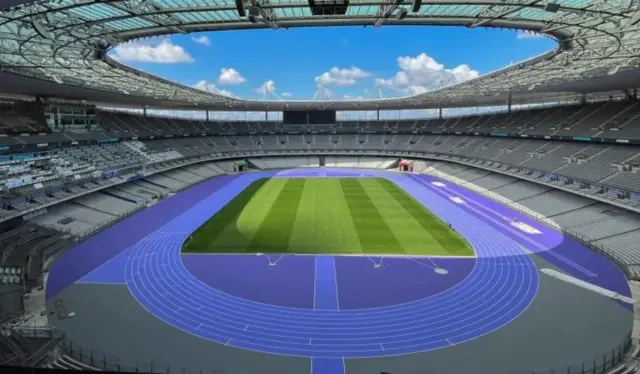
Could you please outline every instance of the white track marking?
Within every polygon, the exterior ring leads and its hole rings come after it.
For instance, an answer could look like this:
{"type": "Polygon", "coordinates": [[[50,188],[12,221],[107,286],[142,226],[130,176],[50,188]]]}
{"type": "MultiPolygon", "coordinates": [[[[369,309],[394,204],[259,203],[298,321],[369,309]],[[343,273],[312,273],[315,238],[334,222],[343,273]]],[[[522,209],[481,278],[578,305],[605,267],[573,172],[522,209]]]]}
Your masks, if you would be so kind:
{"type": "MultiPolygon", "coordinates": [[[[367,254],[341,253],[286,253],[276,254],[274,253],[269,256],[278,256],[282,257],[293,256],[323,256],[346,257],[364,257],[369,258],[373,257],[388,258],[406,258],[427,259],[431,258],[435,259],[442,258],[476,258],[476,255],[417,255],[395,254],[379,254],[375,255],[367,254]]],[[[181,256],[255,256],[263,255],[265,254],[253,253],[182,253],[181,256]]],[[[280,261],[279,257],[278,261],[280,261]]]]}
{"type": "Polygon", "coordinates": [[[554,278],[568,283],[613,299],[619,300],[629,304],[633,304],[637,301],[632,298],[621,295],[618,293],[607,289],[579,279],[555,270],[548,268],[541,268],[540,272],[554,278]]]}

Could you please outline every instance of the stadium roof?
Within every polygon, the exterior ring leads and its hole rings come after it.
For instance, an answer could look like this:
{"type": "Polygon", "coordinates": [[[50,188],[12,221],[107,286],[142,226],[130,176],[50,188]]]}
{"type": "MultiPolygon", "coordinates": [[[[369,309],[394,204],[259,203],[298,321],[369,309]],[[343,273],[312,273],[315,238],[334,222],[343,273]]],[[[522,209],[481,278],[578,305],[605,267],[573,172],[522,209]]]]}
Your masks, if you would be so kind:
{"type": "Polygon", "coordinates": [[[22,0],[0,0],[0,45],[0,91],[15,94],[38,95],[116,103],[136,103],[157,107],[223,110],[274,110],[324,108],[351,110],[427,108],[505,104],[510,96],[517,102],[547,101],[558,97],[569,98],[578,93],[620,90],[640,86],[640,0],[430,0],[122,0],[51,0],[20,3],[22,0]],[[437,25],[510,28],[547,34],[558,42],[557,48],[539,56],[466,82],[411,97],[389,99],[334,101],[254,101],[237,99],[202,91],[144,73],[111,60],[106,52],[117,44],[145,37],[206,31],[341,25],[402,25],[437,25]]]}

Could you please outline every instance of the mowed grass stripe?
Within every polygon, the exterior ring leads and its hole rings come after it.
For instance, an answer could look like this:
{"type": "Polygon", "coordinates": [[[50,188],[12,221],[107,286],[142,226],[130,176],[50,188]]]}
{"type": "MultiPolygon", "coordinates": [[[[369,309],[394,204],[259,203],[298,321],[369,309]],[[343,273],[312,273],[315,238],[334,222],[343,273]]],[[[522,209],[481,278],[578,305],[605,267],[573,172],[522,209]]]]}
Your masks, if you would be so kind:
{"type": "Polygon", "coordinates": [[[427,253],[441,255],[445,255],[449,254],[430,234],[428,230],[426,230],[415,220],[413,215],[390,194],[382,184],[382,179],[361,179],[360,182],[368,195],[401,245],[401,253],[412,254],[422,254],[427,253]]]}
{"type": "Polygon", "coordinates": [[[258,190],[262,188],[268,181],[268,179],[262,179],[253,183],[249,186],[219,211],[210,219],[196,230],[181,251],[191,253],[203,253],[210,252],[211,245],[220,235],[224,230],[227,225],[234,224],[236,219],[240,214],[244,208],[258,190]]]}
{"type": "Polygon", "coordinates": [[[306,180],[304,179],[288,179],[263,222],[247,247],[247,251],[264,252],[288,252],[289,244],[298,209],[306,180]]]}
{"type": "Polygon", "coordinates": [[[266,216],[273,205],[276,201],[281,191],[285,185],[286,181],[277,179],[269,179],[254,193],[236,218],[229,223],[218,236],[211,242],[210,247],[213,251],[219,252],[238,253],[243,253],[247,251],[247,248],[255,234],[259,229],[266,216]]]}
{"type": "Polygon", "coordinates": [[[454,231],[406,192],[385,179],[354,178],[350,179],[322,178],[300,179],[273,178],[259,180],[250,185],[195,232],[183,248],[183,252],[208,253],[235,253],[254,252],[277,253],[361,253],[374,254],[473,255],[473,250],[466,240],[454,231]]]}
{"type": "Polygon", "coordinates": [[[325,236],[330,238],[332,252],[339,253],[363,253],[363,249],[346,200],[340,184],[340,179],[330,179],[327,184],[318,186],[321,190],[320,194],[323,198],[317,201],[317,210],[318,218],[324,221],[331,222],[333,229],[325,231],[325,236]],[[331,207],[326,211],[324,207],[331,207]]]}
{"type": "Polygon", "coordinates": [[[356,230],[361,246],[366,253],[397,253],[401,246],[391,230],[387,225],[384,219],[364,190],[358,179],[340,179],[340,185],[356,230]]]}
{"type": "Polygon", "coordinates": [[[415,221],[419,223],[430,236],[438,242],[440,246],[448,252],[455,255],[472,255],[474,252],[470,244],[461,235],[447,227],[446,223],[423,206],[405,191],[399,188],[391,181],[384,179],[379,179],[378,182],[408,213],[412,215],[415,221]]]}
{"type": "Polygon", "coordinates": [[[315,200],[317,199],[315,187],[317,183],[305,183],[298,206],[296,214],[296,218],[293,225],[291,236],[289,242],[289,252],[295,252],[312,253],[316,251],[321,247],[319,242],[319,233],[314,229],[317,223],[315,219],[316,208],[315,200]]]}
{"type": "Polygon", "coordinates": [[[290,242],[290,251],[294,252],[315,253],[361,253],[360,243],[358,238],[339,184],[337,179],[322,178],[318,179],[308,180],[304,187],[295,222],[290,242]]]}

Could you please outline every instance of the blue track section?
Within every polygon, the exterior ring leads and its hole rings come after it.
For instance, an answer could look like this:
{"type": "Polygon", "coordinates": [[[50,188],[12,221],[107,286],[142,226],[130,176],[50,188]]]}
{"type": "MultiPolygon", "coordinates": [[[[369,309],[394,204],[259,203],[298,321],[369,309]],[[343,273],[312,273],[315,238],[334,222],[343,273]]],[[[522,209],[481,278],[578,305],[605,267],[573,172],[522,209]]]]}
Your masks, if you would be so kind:
{"type": "Polygon", "coordinates": [[[345,364],[344,359],[326,358],[313,358],[312,363],[311,374],[345,374],[345,364]]]}
{"type": "MultiPolygon", "coordinates": [[[[225,176],[200,184],[119,223],[66,252],[54,265],[47,286],[47,298],[51,297],[75,282],[126,284],[134,298],[152,314],[164,322],[193,335],[229,346],[274,354],[309,357],[313,374],[343,374],[345,369],[345,359],[390,356],[426,351],[455,345],[492,332],[516,318],[528,308],[538,290],[538,271],[529,254],[535,253],[572,275],[628,296],[630,292],[624,276],[611,262],[550,228],[495,202],[437,178],[367,170],[297,169],[225,176]],[[476,255],[461,277],[451,278],[460,259],[416,258],[388,260],[389,269],[376,270],[363,266],[368,260],[381,265],[381,260],[335,256],[282,256],[235,258],[228,264],[246,264],[240,282],[219,273],[221,281],[233,282],[234,287],[252,287],[253,293],[226,293],[196,277],[180,253],[181,246],[188,236],[258,178],[275,177],[384,177],[397,184],[443,220],[448,222],[473,245],[476,255]],[[403,300],[360,307],[353,300],[364,295],[352,286],[354,280],[376,279],[378,286],[407,273],[416,276],[416,287],[428,287],[436,282],[448,284],[433,293],[403,300]],[[281,296],[288,283],[296,285],[291,290],[314,296],[303,303],[282,305],[282,297],[251,298],[254,294],[281,296]],[[423,267],[425,272],[444,267],[451,271],[441,280],[434,276],[427,278],[409,270],[406,264],[423,267]],[[247,277],[261,275],[272,282],[241,282],[247,277]],[[520,230],[512,223],[527,223],[537,234],[520,230]],[[258,268],[262,258],[265,268],[258,268]]],[[[301,294],[287,291],[288,296],[301,294]]]]}
{"type": "Polygon", "coordinates": [[[314,301],[314,309],[327,310],[339,310],[339,300],[337,284],[337,279],[335,263],[335,257],[331,256],[316,256],[315,261],[314,301]]]}
{"type": "MultiPolygon", "coordinates": [[[[335,263],[335,257],[331,256],[316,256],[315,261],[314,304],[314,309],[333,310],[339,310],[339,300],[337,282],[337,277],[335,263]]],[[[345,374],[344,358],[312,358],[312,365],[311,374],[345,374]]],[[[309,343],[311,346],[314,342],[310,339],[309,343]]]]}
{"type": "MultiPolygon", "coordinates": [[[[399,175],[396,182],[443,219],[451,222],[461,234],[468,238],[475,249],[478,258],[471,273],[458,285],[426,298],[402,304],[376,308],[343,310],[329,309],[336,291],[330,280],[335,271],[331,266],[331,257],[321,258],[316,266],[320,276],[320,297],[315,301],[328,309],[303,309],[265,304],[240,298],[214,289],[201,282],[186,269],[180,258],[180,246],[190,234],[256,179],[261,177],[261,173],[251,173],[235,180],[219,192],[205,199],[132,246],[124,271],[127,284],[133,296],[150,312],[165,322],[194,335],[230,346],[275,354],[334,359],[376,357],[405,354],[442,348],[472,339],[495,330],[515,319],[528,307],[537,292],[538,272],[531,259],[523,253],[521,246],[465,209],[405,176],[399,175]]],[[[334,365],[333,361],[318,361],[319,365],[334,365]]]]}

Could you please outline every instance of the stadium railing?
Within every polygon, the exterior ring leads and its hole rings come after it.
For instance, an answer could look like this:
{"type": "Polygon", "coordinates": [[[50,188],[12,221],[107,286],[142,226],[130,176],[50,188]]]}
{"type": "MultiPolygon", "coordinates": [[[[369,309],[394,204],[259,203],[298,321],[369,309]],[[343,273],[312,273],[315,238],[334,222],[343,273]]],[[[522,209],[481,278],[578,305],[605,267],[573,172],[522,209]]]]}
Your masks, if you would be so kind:
{"type": "Polygon", "coordinates": [[[88,349],[70,340],[66,339],[62,343],[60,353],[67,355],[77,361],[96,369],[105,371],[131,373],[153,373],[176,374],[233,374],[230,372],[213,369],[198,368],[178,365],[165,362],[153,361],[135,360],[135,362],[121,360],[116,356],[103,353],[92,349],[88,349]]]}
{"type": "Polygon", "coordinates": [[[13,357],[8,357],[0,358],[0,362],[5,364],[11,362],[15,365],[26,366],[37,366],[46,359],[49,355],[64,339],[64,332],[50,325],[37,325],[33,323],[25,323],[21,322],[14,325],[2,325],[2,334],[7,334],[13,337],[20,345],[24,350],[27,346],[29,349],[22,351],[13,357]],[[40,343],[33,346],[30,342],[31,339],[38,339],[40,343]]]}
{"type": "MultiPolygon", "coordinates": [[[[212,369],[197,368],[182,366],[156,361],[138,361],[125,363],[114,356],[101,353],[95,350],[85,348],[80,345],[69,340],[64,340],[61,352],[84,364],[97,369],[112,372],[182,374],[233,374],[230,372],[212,369]]],[[[601,374],[606,373],[623,364],[637,366],[639,361],[636,357],[629,354],[632,346],[638,346],[638,341],[629,335],[625,340],[610,350],[583,362],[553,368],[522,370],[507,374],[601,374]]]]}

